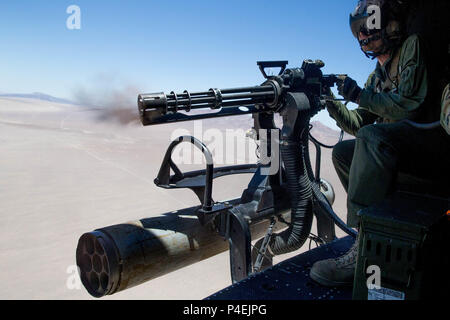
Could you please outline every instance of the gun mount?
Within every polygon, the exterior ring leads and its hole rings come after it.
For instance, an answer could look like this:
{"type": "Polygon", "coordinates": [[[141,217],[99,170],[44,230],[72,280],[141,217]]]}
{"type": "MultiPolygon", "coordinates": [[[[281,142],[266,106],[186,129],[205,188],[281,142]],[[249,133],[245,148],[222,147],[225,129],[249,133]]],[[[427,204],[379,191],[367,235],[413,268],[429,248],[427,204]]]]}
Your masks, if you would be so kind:
{"type": "Polygon", "coordinates": [[[329,91],[339,79],[339,75],[323,75],[321,69],[325,64],[321,61],[305,60],[300,68],[287,69],[287,61],[257,62],[265,79],[264,83],[258,86],[197,92],[142,94],[138,96],[138,105],[141,122],[145,126],[218,117],[253,114],[256,137],[266,149],[266,153],[269,158],[254,164],[215,168],[211,154],[206,145],[192,137],[180,137],[169,146],[155,182],[156,186],[167,189],[189,188],[196,194],[202,205],[185,209],[180,212],[120,225],[104,228],[85,234],[80,238],[77,250],[77,264],[80,268],[81,279],[90,294],[96,297],[110,295],[210,257],[229,248],[232,281],[236,282],[271,265],[273,256],[300,249],[310,235],[314,215],[316,217],[318,234],[314,239],[325,245],[335,239],[335,225],[353,237],[357,234],[345,224],[334,212],[331,207],[334,197],[332,186],[320,178],[320,143],[310,136],[310,118],[324,108],[326,99],[331,99],[329,91]],[[213,180],[220,176],[253,172],[253,177],[239,200],[217,202],[212,199],[213,180]],[[192,172],[181,172],[171,157],[174,148],[182,142],[192,143],[203,152],[207,164],[206,169],[192,172]],[[314,174],[309,157],[309,142],[310,138],[317,148],[316,169],[314,174]],[[281,130],[274,125],[274,113],[279,113],[283,119],[283,126],[281,130]],[[268,76],[265,69],[280,67],[279,75],[268,76]],[[212,109],[209,113],[192,114],[188,112],[202,109],[212,109]],[[196,219],[182,219],[182,216],[198,217],[196,219]],[[257,243],[252,247],[251,241],[258,239],[257,243]]]}

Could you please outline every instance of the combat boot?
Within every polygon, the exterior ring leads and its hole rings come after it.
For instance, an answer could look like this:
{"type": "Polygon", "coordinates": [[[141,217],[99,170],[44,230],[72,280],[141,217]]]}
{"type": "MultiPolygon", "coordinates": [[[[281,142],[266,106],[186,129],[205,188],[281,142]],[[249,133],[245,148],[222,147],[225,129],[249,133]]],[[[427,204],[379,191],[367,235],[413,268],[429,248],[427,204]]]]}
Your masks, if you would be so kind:
{"type": "Polygon", "coordinates": [[[310,271],[310,277],[315,281],[324,286],[340,286],[351,285],[353,282],[358,252],[358,241],[356,240],[350,250],[342,256],[334,259],[329,259],[316,262],[312,267],[310,271]]]}

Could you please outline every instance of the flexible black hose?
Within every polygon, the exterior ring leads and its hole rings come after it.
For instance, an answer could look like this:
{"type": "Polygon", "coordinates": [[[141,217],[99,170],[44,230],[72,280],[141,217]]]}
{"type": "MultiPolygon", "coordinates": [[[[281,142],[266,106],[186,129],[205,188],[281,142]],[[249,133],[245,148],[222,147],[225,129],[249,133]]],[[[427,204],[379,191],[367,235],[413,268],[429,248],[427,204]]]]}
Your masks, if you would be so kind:
{"type": "Polygon", "coordinates": [[[312,196],[311,183],[309,179],[304,161],[304,154],[305,150],[304,145],[308,143],[308,130],[307,129],[300,140],[300,143],[294,140],[286,140],[281,143],[281,153],[286,172],[287,186],[291,202],[291,223],[289,228],[280,233],[273,236],[269,245],[271,252],[276,255],[292,252],[302,247],[308,238],[310,233],[313,219],[312,204],[312,196]]]}
{"type": "Polygon", "coordinates": [[[321,193],[320,185],[317,181],[316,177],[314,175],[310,159],[309,152],[309,145],[305,145],[304,159],[309,179],[311,181],[311,185],[312,193],[318,204],[328,216],[328,217],[332,219],[339,228],[349,235],[353,237],[357,237],[357,232],[353,229],[347,226],[345,222],[340,219],[338,215],[334,211],[326,198],[322,192],[321,193]]]}

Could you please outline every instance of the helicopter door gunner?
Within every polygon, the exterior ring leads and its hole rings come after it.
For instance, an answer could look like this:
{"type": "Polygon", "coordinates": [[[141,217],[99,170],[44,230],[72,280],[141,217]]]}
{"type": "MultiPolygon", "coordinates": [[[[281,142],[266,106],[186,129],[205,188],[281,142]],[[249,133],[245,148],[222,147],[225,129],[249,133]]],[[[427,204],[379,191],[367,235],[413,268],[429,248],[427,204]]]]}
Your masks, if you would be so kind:
{"type": "MultiPolygon", "coordinates": [[[[391,4],[396,1],[370,0],[359,1],[354,13],[350,14],[350,24],[353,35],[357,38],[363,52],[369,57],[378,60],[375,71],[371,74],[364,88],[360,88],[352,78],[346,77],[338,87],[339,93],[347,100],[358,104],[358,109],[350,110],[338,102],[328,102],[327,108],[331,116],[344,131],[355,136],[356,140],[342,141],[334,147],[332,159],[339,177],[348,194],[347,201],[347,224],[354,229],[358,227],[358,211],[381,201],[394,190],[402,186],[425,185],[424,181],[434,180],[448,189],[442,173],[446,172],[445,163],[450,156],[449,138],[442,127],[431,130],[421,130],[402,120],[409,120],[420,123],[429,123],[440,119],[439,104],[427,104],[429,93],[428,75],[420,40],[416,34],[405,38],[402,34],[401,24],[393,13],[395,8],[391,4]],[[381,14],[381,29],[371,29],[367,28],[368,7],[374,5],[378,6],[381,14]]],[[[311,278],[322,285],[331,286],[351,284],[353,280],[358,250],[356,241],[350,250],[344,255],[336,259],[331,259],[315,262],[310,273],[311,278]]]]}

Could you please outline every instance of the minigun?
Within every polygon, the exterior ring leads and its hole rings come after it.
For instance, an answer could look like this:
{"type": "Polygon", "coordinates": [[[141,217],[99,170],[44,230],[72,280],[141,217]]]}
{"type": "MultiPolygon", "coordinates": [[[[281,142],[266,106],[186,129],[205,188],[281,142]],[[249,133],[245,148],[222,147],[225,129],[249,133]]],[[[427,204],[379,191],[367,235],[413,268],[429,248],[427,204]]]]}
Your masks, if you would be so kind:
{"type": "Polygon", "coordinates": [[[164,92],[138,95],[138,105],[141,121],[144,126],[175,122],[197,120],[211,118],[267,112],[279,112],[282,106],[286,105],[286,99],[300,93],[305,94],[313,105],[312,110],[320,109],[321,102],[316,99],[321,98],[330,98],[323,95],[345,75],[323,75],[320,69],[325,65],[322,61],[305,60],[301,68],[286,69],[288,61],[262,61],[257,63],[266,81],[260,86],[245,87],[228,89],[211,89],[207,91],[191,93],[187,90],[179,94],[172,92],[167,96],[164,92]],[[191,112],[189,111],[207,108],[221,111],[197,115],[189,115],[178,113],[182,111],[191,112]],[[265,68],[274,68],[281,67],[278,76],[268,76],[265,68]]]}
{"type": "Polygon", "coordinates": [[[159,172],[154,182],[159,187],[167,189],[190,188],[200,200],[202,205],[130,223],[102,228],[82,235],[78,244],[76,256],[82,282],[89,293],[95,297],[110,295],[210,257],[229,249],[231,276],[233,284],[272,265],[272,257],[294,251],[302,247],[308,238],[322,244],[335,240],[335,225],[351,236],[357,235],[333,211],[334,192],[332,186],[320,176],[320,143],[310,135],[310,119],[325,107],[326,101],[332,99],[330,90],[343,75],[324,75],[320,69],[325,65],[322,61],[305,60],[300,68],[286,69],[288,61],[265,61],[257,63],[265,79],[261,85],[257,86],[197,92],[139,94],[138,107],[143,126],[249,114],[253,114],[255,138],[265,147],[268,158],[256,163],[215,168],[212,155],[207,146],[193,136],[180,137],[171,143],[165,155],[159,172]],[[253,173],[248,186],[243,192],[241,198],[228,201],[216,201],[212,199],[213,180],[221,176],[253,173]],[[201,150],[206,160],[206,169],[183,173],[172,160],[172,151],[182,142],[191,143],[201,150]],[[314,143],[317,153],[314,172],[309,157],[309,140],[314,143]],[[275,126],[274,113],[280,113],[283,123],[281,130],[275,126]],[[278,75],[267,75],[266,68],[280,68],[278,75]],[[310,234],[314,215],[317,223],[317,235],[310,234]],[[190,111],[210,109],[207,113],[194,113],[190,111]]]}

